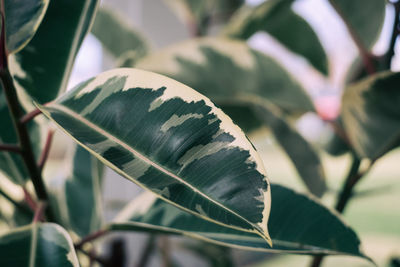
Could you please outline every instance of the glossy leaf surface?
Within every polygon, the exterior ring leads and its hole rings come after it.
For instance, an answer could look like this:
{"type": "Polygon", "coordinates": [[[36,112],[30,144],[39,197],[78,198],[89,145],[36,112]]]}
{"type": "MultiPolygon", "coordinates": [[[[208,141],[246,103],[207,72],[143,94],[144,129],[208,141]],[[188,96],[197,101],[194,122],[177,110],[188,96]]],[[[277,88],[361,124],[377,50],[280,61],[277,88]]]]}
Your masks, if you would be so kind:
{"type": "Polygon", "coordinates": [[[82,237],[101,228],[103,217],[101,202],[101,188],[103,169],[103,165],[98,160],[82,147],[75,145],[72,148],[66,160],[64,160],[64,165],[61,172],[49,182],[49,189],[51,198],[54,201],[52,207],[55,207],[58,218],[62,225],[68,229],[73,231],[82,237]]]}
{"type": "Polygon", "coordinates": [[[347,88],[343,96],[342,115],[345,130],[349,137],[351,143],[360,157],[366,157],[372,159],[376,159],[400,144],[400,111],[399,107],[400,101],[400,92],[397,87],[400,83],[400,73],[383,72],[366,79],[347,88]]]}
{"type": "Polygon", "coordinates": [[[144,56],[149,51],[149,45],[142,35],[131,27],[116,13],[109,8],[100,8],[96,14],[95,20],[91,32],[100,40],[103,45],[114,57],[118,58],[124,56],[128,56],[136,60],[144,56]]]}
{"type": "Polygon", "coordinates": [[[318,70],[324,74],[328,74],[328,59],[323,47],[318,37],[308,22],[294,12],[291,7],[293,1],[272,0],[263,2],[263,3],[255,7],[244,6],[234,15],[224,31],[224,34],[236,38],[247,39],[257,32],[264,31],[268,33],[272,36],[288,49],[302,56],[306,59],[318,70]]]}
{"type": "Polygon", "coordinates": [[[322,164],[318,154],[310,144],[294,129],[288,123],[277,108],[272,105],[273,104],[263,103],[263,105],[255,105],[254,109],[258,113],[259,117],[271,130],[275,138],[290,158],[298,172],[302,180],[310,192],[319,197],[323,195],[327,188],[325,176],[322,164]]]}
{"type": "Polygon", "coordinates": [[[30,96],[40,103],[44,103],[52,100],[57,96],[59,92],[65,90],[74,61],[76,55],[93,19],[98,0],[85,0],[81,1],[61,0],[55,1],[51,1],[43,21],[31,42],[11,59],[10,69],[18,85],[28,92],[30,96]]]}
{"type": "Polygon", "coordinates": [[[359,42],[361,46],[370,50],[379,36],[384,22],[386,0],[370,0],[366,1],[362,0],[328,0],[344,21],[350,34],[351,34],[355,42],[359,42]]]}
{"type": "Polygon", "coordinates": [[[273,244],[272,248],[267,245],[263,239],[256,235],[227,228],[200,219],[176,208],[148,193],[141,195],[127,206],[114,221],[110,228],[114,230],[139,231],[145,231],[158,233],[179,234],[230,247],[271,252],[280,252],[304,254],[345,254],[357,256],[363,256],[359,248],[360,242],[354,231],[341,221],[337,214],[326,208],[315,199],[295,192],[288,188],[272,183],[271,188],[272,200],[274,204],[271,209],[270,219],[268,223],[273,244]]]}
{"type": "MultiPolygon", "coordinates": [[[[292,113],[302,113],[314,110],[313,104],[305,91],[282,67],[269,57],[248,47],[245,42],[232,40],[224,38],[199,38],[174,45],[159,52],[154,53],[144,58],[137,63],[138,68],[150,70],[163,74],[179,81],[193,88],[208,97],[224,109],[224,106],[234,107],[232,106],[244,107],[234,103],[237,97],[247,96],[255,96],[267,100],[292,113]]],[[[255,117],[254,113],[246,120],[250,120],[255,117]]],[[[233,120],[242,126],[241,120],[233,120]]]]}
{"type": "Polygon", "coordinates": [[[38,223],[14,229],[10,232],[4,235],[0,236],[0,266],[7,266],[20,267],[33,266],[62,267],[72,266],[76,267],[79,266],[72,242],[66,231],[58,225],[50,223],[38,223]]]}
{"type": "Polygon", "coordinates": [[[263,164],[256,151],[241,130],[219,109],[214,106],[210,100],[189,87],[159,74],[133,69],[116,69],[104,73],[77,86],[56,101],[40,107],[44,114],[55,122],[78,142],[110,167],[128,179],[147,189],[152,191],[165,200],[200,217],[235,228],[258,233],[268,240],[267,223],[270,206],[270,191],[263,164]]]}
{"type": "Polygon", "coordinates": [[[18,51],[28,44],[35,34],[46,12],[50,0],[5,0],[4,5],[5,28],[6,34],[6,45],[8,53],[14,53],[18,51]]]}
{"type": "MultiPolygon", "coordinates": [[[[2,172],[10,179],[17,184],[23,185],[29,177],[26,169],[22,159],[19,154],[2,151],[0,151],[0,172],[2,172]]],[[[0,85],[0,143],[9,144],[18,144],[18,140],[17,136],[11,117],[3,90],[2,85],[0,85]]],[[[40,141],[40,133],[38,125],[34,121],[28,122],[28,129],[32,142],[33,149],[36,155],[39,153],[40,141]]]]}

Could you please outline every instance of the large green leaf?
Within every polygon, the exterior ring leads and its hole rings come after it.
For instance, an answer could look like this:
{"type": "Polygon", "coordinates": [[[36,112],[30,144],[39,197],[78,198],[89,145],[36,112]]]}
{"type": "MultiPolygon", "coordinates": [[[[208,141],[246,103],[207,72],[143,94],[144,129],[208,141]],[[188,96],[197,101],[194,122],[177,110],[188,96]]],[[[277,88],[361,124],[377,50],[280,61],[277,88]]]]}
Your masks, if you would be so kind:
{"type": "Polygon", "coordinates": [[[37,101],[41,103],[47,102],[52,100],[57,96],[59,92],[65,90],[74,61],[75,57],[84,37],[88,31],[94,16],[98,0],[70,1],[72,0],[56,0],[50,2],[49,6],[43,21],[31,42],[11,59],[10,69],[17,84],[25,90],[37,101]]]}
{"type": "Polygon", "coordinates": [[[107,8],[100,8],[96,14],[95,20],[91,31],[101,42],[112,55],[117,58],[128,55],[131,59],[136,60],[147,54],[150,46],[142,35],[131,27],[111,9],[107,8]]]}
{"type": "Polygon", "coordinates": [[[110,167],[128,179],[152,191],[165,200],[200,217],[234,228],[252,232],[256,232],[268,240],[267,222],[270,208],[270,191],[263,164],[256,151],[241,130],[219,109],[214,106],[210,100],[189,87],[164,76],[150,72],[132,69],[116,69],[104,73],[77,86],[56,101],[40,107],[44,114],[55,122],[75,140],[110,167]]]}
{"type": "MultiPolygon", "coordinates": [[[[29,177],[28,172],[22,159],[20,155],[10,152],[0,151],[0,172],[2,172],[14,182],[14,183],[22,185],[26,182],[29,177]]],[[[0,86],[0,143],[13,144],[18,144],[18,140],[11,117],[3,90],[2,84],[0,86]]],[[[28,130],[30,134],[31,139],[34,152],[37,156],[39,154],[40,142],[40,133],[38,125],[34,121],[28,122],[28,130]]]]}
{"type": "Polygon", "coordinates": [[[353,39],[366,49],[371,49],[380,34],[383,25],[385,14],[385,8],[386,0],[367,0],[369,1],[361,0],[328,0],[342,18],[345,23],[350,34],[352,35],[353,39]]]}
{"type": "Polygon", "coordinates": [[[49,181],[49,192],[53,201],[53,205],[57,210],[58,221],[68,230],[72,230],[80,236],[85,236],[101,227],[103,216],[101,202],[101,189],[103,166],[100,162],[87,151],[76,144],[72,148],[66,160],[64,160],[64,165],[60,173],[49,181]]]}
{"type": "Polygon", "coordinates": [[[14,229],[10,232],[4,235],[0,236],[0,265],[3,266],[23,267],[30,266],[63,267],[72,266],[77,267],[79,265],[71,239],[63,228],[58,225],[50,223],[35,223],[30,225],[14,229]]]}
{"type": "MultiPolygon", "coordinates": [[[[190,86],[208,97],[224,109],[224,106],[233,106],[230,102],[235,101],[236,98],[244,96],[255,96],[272,102],[287,111],[301,114],[305,112],[314,110],[311,100],[300,84],[293,79],[284,69],[271,58],[248,47],[245,42],[223,38],[199,38],[180,43],[145,57],[137,63],[136,67],[153,71],[163,74],[190,86]]],[[[233,117],[235,122],[242,126],[243,120],[233,117]]],[[[254,113],[245,120],[246,123],[256,117],[254,113]]],[[[243,108],[243,104],[238,104],[238,108],[243,108]]]]}
{"type": "Polygon", "coordinates": [[[371,159],[375,159],[381,156],[388,151],[400,144],[400,92],[398,87],[400,83],[400,73],[384,72],[375,75],[364,80],[347,88],[343,96],[342,116],[345,129],[354,148],[360,157],[366,157],[371,159]]]}
{"type": "Polygon", "coordinates": [[[3,12],[5,20],[6,46],[8,53],[14,53],[20,50],[29,43],[35,34],[46,12],[50,0],[9,0],[3,1],[4,8],[3,12]]]}
{"type": "Polygon", "coordinates": [[[282,44],[290,50],[306,58],[316,69],[325,74],[328,74],[328,62],[327,57],[318,37],[309,23],[291,9],[292,0],[269,0],[255,7],[244,6],[232,17],[231,21],[224,30],[224,34],[236,38],[247,39],[257,32],[261,31],[265,31],[275,38],[282,44]]]}
{"type": "Polygon", "coordinates": [[[110,226],[111,230],[144,231],[148,231],[157,233],[180,234],[222,245],[238,248],[256,250],[268,252],[280,252],[306,254],[345,254],[357,256],[364,256],[360,250],[360,242],[354,231],[341,220],[338,214],[326,208],[315,199],[311,197],[297,193],[288,188],[273,183],[271,187],[272,201],[273,205],[271,209],[270,219],[268,223],[273,247],[268,247],[263,239],[256,235],[228,228],[208,222],[176,208],[163,201],[158,199],[150,193],[145,193],[134,200],[119,214],[110,226]]]}
{"type": "Polygon", "coordinates": [[[279,144],[281,145],[294,164],[301,178],[311,193],[319,197],[323,195],[327,188],[324,171],[319,157],[317,153],[309,143],[294,129],[290,126],[277,108],[273,104],[263,103],[254,107],[255,110],[259,116],[271,130],[279,144]]]}

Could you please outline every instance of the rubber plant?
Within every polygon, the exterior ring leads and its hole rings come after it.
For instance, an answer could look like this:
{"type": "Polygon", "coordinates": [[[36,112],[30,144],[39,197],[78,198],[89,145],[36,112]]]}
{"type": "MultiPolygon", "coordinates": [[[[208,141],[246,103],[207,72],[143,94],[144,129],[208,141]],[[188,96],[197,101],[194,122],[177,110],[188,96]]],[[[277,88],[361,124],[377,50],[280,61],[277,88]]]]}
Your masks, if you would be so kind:
{"type": "MultiPolygon", "coordinates": [[[[7,1],[1,0],[0,81],[0,266],[90,266],[94,261],[101,266],[123,266],[125,259],[119,254],[106,255],[98,248],[111,240],[104,237],[114,232],[144,232],[153,235],[138,261],[138,266],[145,266],[157,235],[181,235],[220,246],[272,253],[288,253],[316,255],[313,266],[319,266],[323,255],[348,255],[369,259],[361,250],[359,237],[339,216],[352,194],[352,190],[368,169],[360,169],[360,159],[371,158],[369,167],[382,155],[399,144],[399,91],[394,88],[399,83],[400,75],[387,71],[379,73],[370,49],[380,30],[385,1],[372,0],[359,18],[352,17],[356,4],[337,0],[329,1],[343,18],[359,48],[363,66],[370,77],[349,87],[343,97],[342,124],[336,125],[354,160],[337,204],[336,211],[323,205],[319,199],[327,189],[323,168],[317,152],[295,129],[288,120],[307,112],[316,112],[312,101],[302,86],[278,63],[269,56],[250,48],[244,40],[257,31],[267,31],[289,49],[305,58],[324,75],[328,75],[327,58],[317,36],[307,22],[291,10],[292,1],[271,0],[251,8],[239,1],[167,1],[171,7],[184,12],[177,15],[186,22],[196,38],[153,53],[143,35],[131,30],[113,11],[98,8],[98,0],[21,0],[7,1]],[[300,193],[282,185],[270,183],[262,159],[241,128],[246,132],[266,125],[293,162],[309,193],[300,193]],[[76,55],[90,29],[116,59],[118,67],[81,82],[70,90],[66,89],[76,55]],[[103,172],[104,165],[142,188],[146,191],[128,203],[112,221],[105,221],[102,209],[103,172]],[[61,174],[47,177],[43,170],[48,157],[54,131],[53,124],[74,142],[64,160],[61,174]],[[219,12],[225,16],[218,22],[224,26],[220,37],[205,37],[219,12]],[[289,34],[292,26],[309,38],[289,34]]],[[[394,35],[390,49],[380,60],[379,70],[388,70],[397,33],[399,5],[395,2],[396,14],[394,35]]]]}

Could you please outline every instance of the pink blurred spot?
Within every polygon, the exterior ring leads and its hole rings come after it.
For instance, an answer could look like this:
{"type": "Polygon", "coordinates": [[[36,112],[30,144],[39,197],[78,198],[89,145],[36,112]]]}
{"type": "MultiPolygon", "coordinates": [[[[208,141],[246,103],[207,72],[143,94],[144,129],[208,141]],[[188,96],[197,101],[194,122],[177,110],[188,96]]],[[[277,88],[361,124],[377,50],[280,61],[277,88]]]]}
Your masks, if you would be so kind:
{"type": "Polygon", "coordinates": [[[315,105],[316,110],[318,114],[321,118],[322,119],[326,121],[330,121],[335,119],[338,117],[340,110],[340,99],[338,96],[332,95],[328,95],[326,96],[320,96],[316,98],[314,103],[315,105]]]}

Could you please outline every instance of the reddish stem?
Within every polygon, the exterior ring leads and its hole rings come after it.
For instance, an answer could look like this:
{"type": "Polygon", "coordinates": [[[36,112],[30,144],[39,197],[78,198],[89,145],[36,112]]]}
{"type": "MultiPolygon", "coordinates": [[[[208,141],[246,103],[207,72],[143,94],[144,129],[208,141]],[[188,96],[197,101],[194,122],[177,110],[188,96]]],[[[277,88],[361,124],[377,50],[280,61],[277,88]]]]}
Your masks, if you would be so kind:
{"type": "Polygon", "coordinates": [[[26,202],[31,209],[32,211],[36,211],[37,207],[37,205],[35,201],[32,197],[28,191],[25,187],[23,187],[24,197],[25,202],[26,202]]]}
{"type": "Polygon", "coordinates": [[[46,207],[46,203],[42,201],[39,201],[39,202],[36,209],[34,214],[33,223],[40,222],[38,221],[43,221],[44,212],[46,207]]]}
{"type": "Polygon", "coordinates": [[[24,124],[35,118],[36,116],[42,113],[39,109],[36,108],[36,109],[26,114],[22,117],[20,121],[21,121],[22,124],[24,124]]]}
{"type": "Polygon", "coordinates": [[[0,151],[5,151],[10,152],[21,153],[21,148],[19,146],[12,144],[0,144],[0,151]]]}
{"type": "Polygon", "coordinates": [[[52,141],[54,133],[54,129],[53,131],[52,129],[48,131],[46,140],[45,145],[42,151],[42,153],[38,162],[38,168],[42,171],[45,164],[47,160],[51,146],[52,141]]]}
{"type": "Polygon", "coordinates": [[[75,245],[75,249],[82,249],[83,245],[96,239],[108,233],[108,229],[103,229],[96,232],[90,234],[83,238],[80,242],[75,245]]]}

